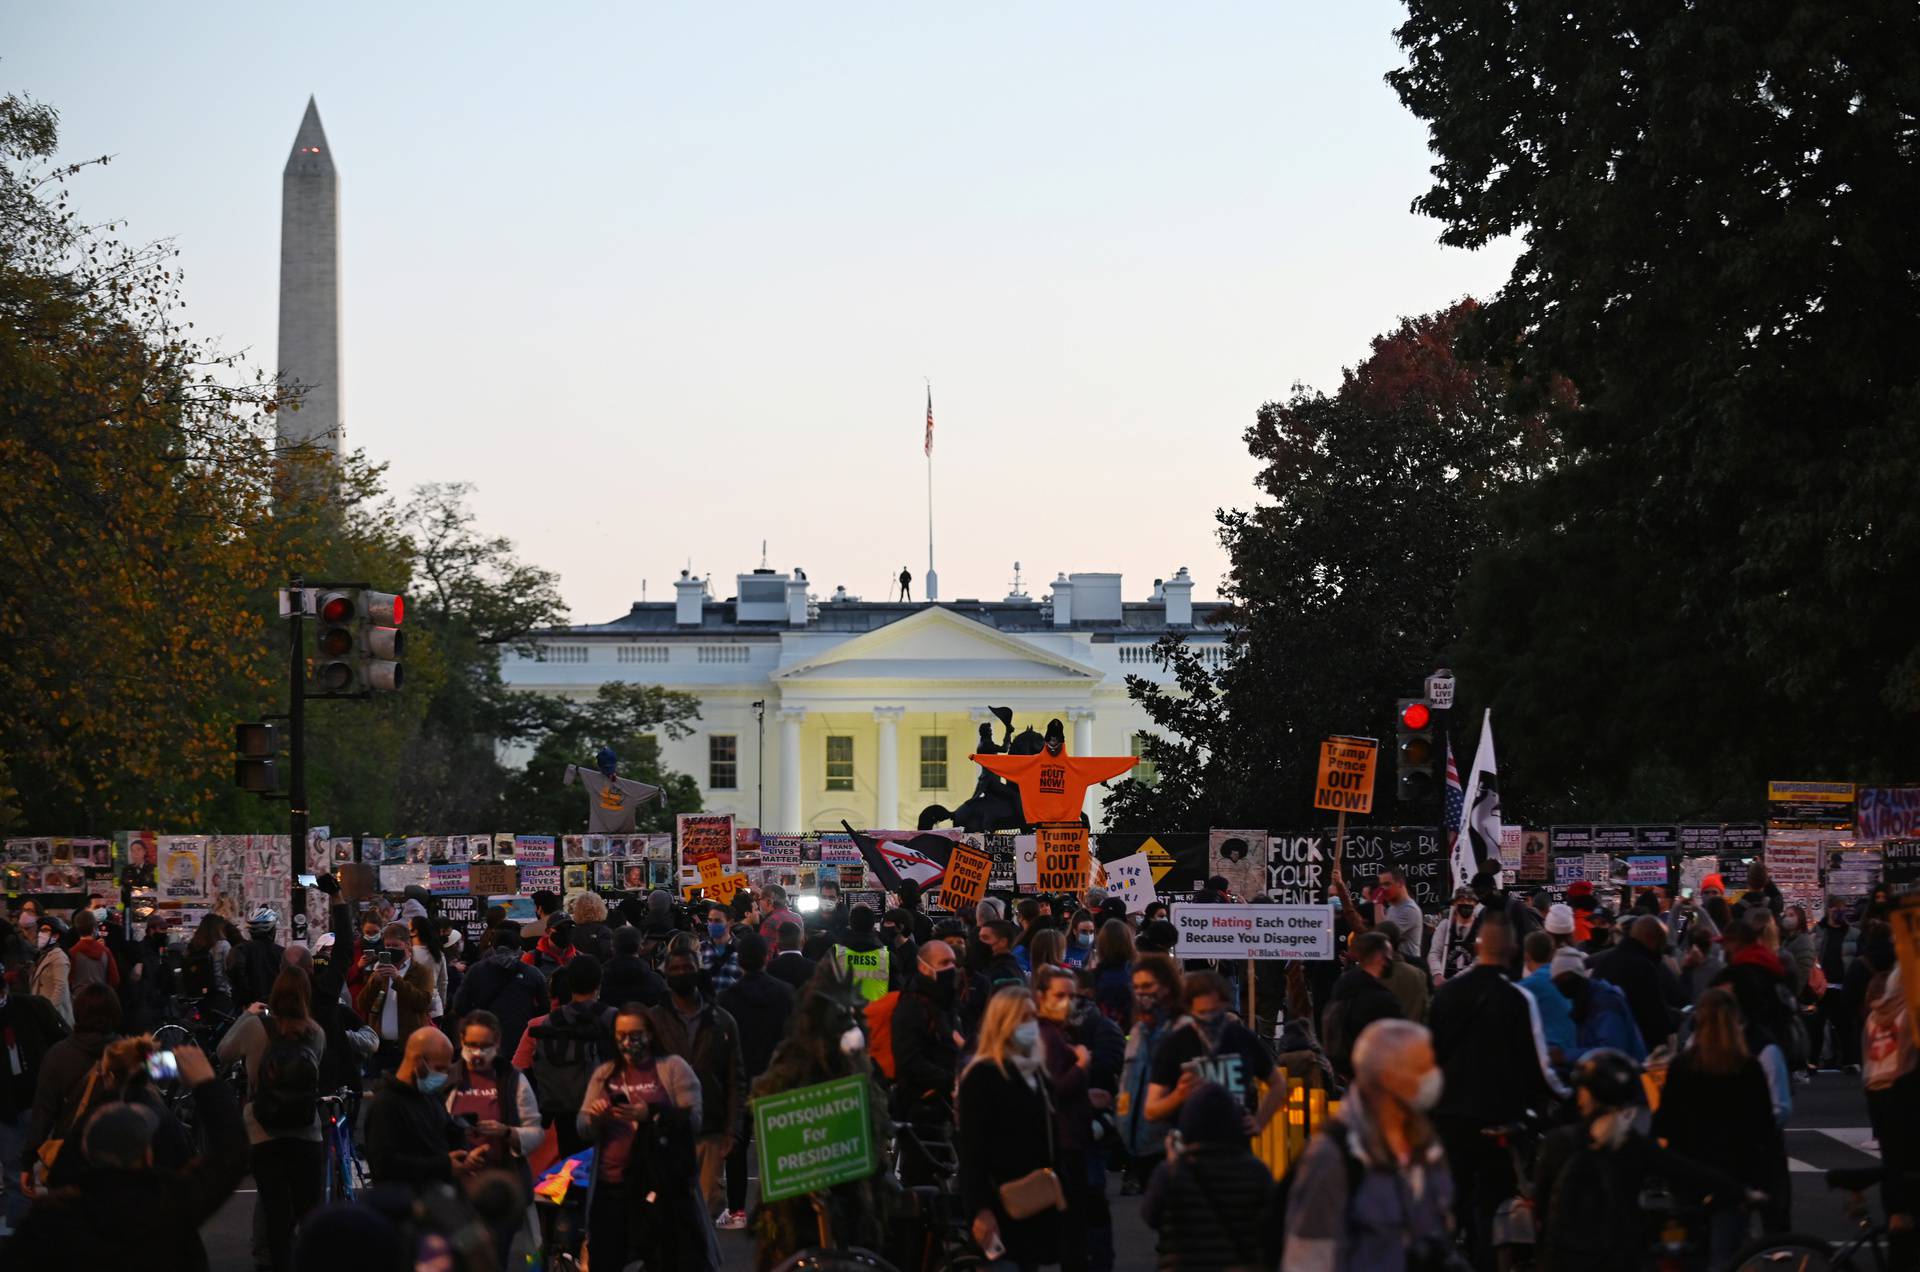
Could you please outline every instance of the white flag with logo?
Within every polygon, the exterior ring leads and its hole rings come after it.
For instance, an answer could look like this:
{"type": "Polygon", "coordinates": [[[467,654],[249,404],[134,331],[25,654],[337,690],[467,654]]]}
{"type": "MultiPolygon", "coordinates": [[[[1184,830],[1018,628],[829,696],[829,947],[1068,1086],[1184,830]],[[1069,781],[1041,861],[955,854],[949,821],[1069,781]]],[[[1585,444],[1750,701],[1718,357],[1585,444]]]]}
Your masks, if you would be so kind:
{"type": "Polygon", "coordinates": [[[1490,709],[1483,716],[1483,728],[1465,787],[1463,829],[1453,846],[1452,871],[1455,886],[1467,884],[1485,861],[1498,868],[1503,828],[1490,709]]]}

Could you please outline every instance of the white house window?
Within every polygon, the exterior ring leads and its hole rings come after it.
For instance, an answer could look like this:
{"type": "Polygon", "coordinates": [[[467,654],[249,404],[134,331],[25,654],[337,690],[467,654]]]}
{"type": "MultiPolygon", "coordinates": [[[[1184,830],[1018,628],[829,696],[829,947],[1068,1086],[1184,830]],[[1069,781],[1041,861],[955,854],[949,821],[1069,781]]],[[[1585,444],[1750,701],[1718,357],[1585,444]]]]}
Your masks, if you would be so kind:
{"type": "Polygon", "coordinates": [[[919,738],[920,754],[920,789],[930,791],[945,791],[948,785],[948,738],[942,735],[925,735],[919,738]]]}
{"type": "Polygon", "coordinates": [[[616,662],[623,664],[667,664],[670,660],[670,648],[664,645],[624,645],[616,647],[616,662]]]}
{"type": "Polygon", "coordinates": [[[854,739],[850,736],[826,736],[825,741],[825,789],[829,791],[852,791],[854,787],[854,739]]]}
{"type": "Polygon", "coordinates": [[[714,790],[732,790],[738,787],[738,740],[736,736],[715,734],[709,736],[709,775],[708,788],[714,790]]]}
{"type": "Polygon", "coordinates": [[[1148,786],[1157,785],[1157,767],[1153,762],[1143,758],[1145,734],[1136,732],[1131,736],[1130,753],[1141,761],[1131,771],[1129,776],[1148,786]]]}
{"type": "Polygon", "coordinates": [[[588,645],[547,644],[539,647],[538,661],[561,664],[585,664],[588,660],[588,645]]]}
{"type": "Polygon", "coordinates": [[[742,644],[730,644],[728,645],[702,645],[697,647],[697,662],[701,664],[744,664],[750,660],[750,647],[742,644]]]}

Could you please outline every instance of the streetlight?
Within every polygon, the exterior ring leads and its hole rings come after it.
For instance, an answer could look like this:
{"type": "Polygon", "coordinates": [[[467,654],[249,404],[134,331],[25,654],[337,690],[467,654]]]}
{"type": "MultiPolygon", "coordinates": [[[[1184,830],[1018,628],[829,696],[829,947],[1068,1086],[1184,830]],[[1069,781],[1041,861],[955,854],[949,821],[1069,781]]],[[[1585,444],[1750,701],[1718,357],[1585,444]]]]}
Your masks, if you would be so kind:
{"type": "Polygon", "coordinates": [[[764,826],[764,720],[766,704],[765,700],[756,700],[751,705],[756,712],[758,728],[758,755],[756,765],[757,795],[756,829],[764,826]]]}

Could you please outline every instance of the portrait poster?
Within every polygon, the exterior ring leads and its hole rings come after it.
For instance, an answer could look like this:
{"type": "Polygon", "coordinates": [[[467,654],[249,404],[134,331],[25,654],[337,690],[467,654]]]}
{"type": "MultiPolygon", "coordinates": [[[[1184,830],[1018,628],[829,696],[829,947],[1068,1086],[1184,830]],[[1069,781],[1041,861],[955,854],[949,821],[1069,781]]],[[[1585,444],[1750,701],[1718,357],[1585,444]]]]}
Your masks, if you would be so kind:
{"type": "Polygon", "coordinates": [[[1226,877],[1230,893],[1243,903],[1265,891],[1270,837],[1266,831],[1252,830],[1211,829],[1209,833],[1209,868],[1211,874],[1226,877]]]}

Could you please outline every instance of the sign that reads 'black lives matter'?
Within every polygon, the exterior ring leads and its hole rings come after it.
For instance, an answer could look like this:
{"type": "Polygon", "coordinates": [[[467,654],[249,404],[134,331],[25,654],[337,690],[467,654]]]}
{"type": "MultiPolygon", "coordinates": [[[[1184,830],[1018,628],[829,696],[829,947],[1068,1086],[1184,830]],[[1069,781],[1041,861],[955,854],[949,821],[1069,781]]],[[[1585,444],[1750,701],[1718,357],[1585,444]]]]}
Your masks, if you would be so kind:
{"type": "Polygon", "coordinates": [[[1330,905],[1210,905],[1181,902],[1171,906],[1170,916],[1177,933],[1174,957],[1232,960],[1249,959],[1291,959],[1328,960],[1334,957],[1333,914],[1330,905]]]}

